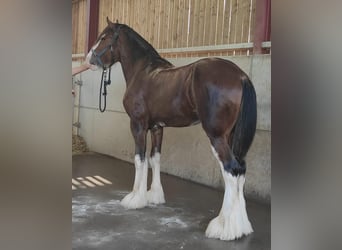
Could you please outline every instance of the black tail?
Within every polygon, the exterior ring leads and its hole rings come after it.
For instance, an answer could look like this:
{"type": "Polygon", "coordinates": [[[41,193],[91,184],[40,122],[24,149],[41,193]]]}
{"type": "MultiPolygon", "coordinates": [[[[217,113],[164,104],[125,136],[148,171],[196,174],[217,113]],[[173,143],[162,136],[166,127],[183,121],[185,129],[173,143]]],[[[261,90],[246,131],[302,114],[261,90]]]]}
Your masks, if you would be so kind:
{"type": "Polygon", "coordinates": [[[231,134],[231,144],[232,150],[237,160],[242,167],[246,167],[244,159],[246,155],[253,140],[255,134],[256,128],[257,115],[256,96],[255,90],[253,84],[247,76],[242,78],[242,83],[243,91],[240,109],[239,115],[234,128],[231,134]]]}

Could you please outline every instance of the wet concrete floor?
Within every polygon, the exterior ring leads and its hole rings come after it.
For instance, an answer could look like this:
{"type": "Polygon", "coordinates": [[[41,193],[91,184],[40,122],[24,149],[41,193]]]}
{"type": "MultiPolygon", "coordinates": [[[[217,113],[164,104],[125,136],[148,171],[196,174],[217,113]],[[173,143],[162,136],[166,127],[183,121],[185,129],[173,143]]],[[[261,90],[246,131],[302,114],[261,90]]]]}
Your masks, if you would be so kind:
{"type": "MultiPolygon", "coordinates": [[[[223,241],[205,238],[205,230],[210,220],[218,215],[222,204],[223,192],[170,175],[162,174],[161,179],[165,195],[166,203],[162,205],[152,206],[136,210],[126,210],[119,203],[124,196],[131,191],[134,179],[134,165],[105,155],[92,153],[73,156],[73,168],[72,172],[73,180],[72,203],[72,230],[73,234],[72,241],[73,248],[78,250],[95,249],[103,250],[112,249],[128,250],[135,249],[159,250],[164,249],[217,249],[266,250],[271,248],[271,206],[247,198],[247,211],[254,230],[253,234],[234,241],[223,241]]],[[[151,169],[149,169],[149,184],[151,181],[151,169]]]]}

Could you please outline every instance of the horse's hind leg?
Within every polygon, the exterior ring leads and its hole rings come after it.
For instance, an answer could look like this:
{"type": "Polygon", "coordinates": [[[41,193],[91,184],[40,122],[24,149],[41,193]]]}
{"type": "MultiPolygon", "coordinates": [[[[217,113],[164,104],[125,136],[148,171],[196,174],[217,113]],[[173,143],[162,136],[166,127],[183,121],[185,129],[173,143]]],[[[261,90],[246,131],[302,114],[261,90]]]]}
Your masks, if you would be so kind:
{"type": "Polygon", "coordinates": [[[149,203],[157,204],[161,204],[165,203],[164,193],[163,190],[160,179],[160,156],[162,140],[163,132],[163,128],[159,127],[151,130],[152,145],[150,163],[152,170],[152,181],[150,190],[147,193],[147,199],[149,203]]]}
{"type": "Polygon", "coordinates": [[[148,165],[147,160],[145,156],[146,148],[146,140],[147,130],[145,125],[138,123],[134,121],[131,121],[131,128],[133,136],[135,140],[135,178],[134,182],[133,191],[124,197],[121,203],[124,207],[131,209],[141,208],[147,206],[147,181],[148,165]]]}
{"type": "Polygon", "coordinates": [[[225,190],[222,208],[218,216],[211,221],[208,226],[206,232],[206,236],[212,238],[218,238],[222,240],[233,240],[239,238],[244,235],[247,235],[253,231],[246,212],[245,201],[243,193],[243,188],[245,180],[245,166],[241,166],[235,158],[227,142],[226,136],[210,138],[213,152],[219,163],[225,184],[225,190]]]}

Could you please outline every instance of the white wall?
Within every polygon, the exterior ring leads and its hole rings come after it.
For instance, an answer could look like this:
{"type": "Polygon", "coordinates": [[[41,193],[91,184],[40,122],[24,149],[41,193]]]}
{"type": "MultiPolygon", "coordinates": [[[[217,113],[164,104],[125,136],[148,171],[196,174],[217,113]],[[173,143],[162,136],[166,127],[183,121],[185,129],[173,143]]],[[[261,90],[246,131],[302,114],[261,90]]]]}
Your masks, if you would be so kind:
{"type": "MultiPolygon", "coordinates": [[[[81,124],[80,135],[84,137],[89,147],[93,151],[113,156],[133,163],[134,155],[134,143],[130,132],[129,119],[123,108],[122,101],[125,90],[125,83],[120,64],[112,66],[112,84],[108,87],[107,106],[107,111],[101,114],[98,108],[98,101],[101,73],[89,71],[82,73],[81,77],[83,81],[81,96],[80,120],[81,124]]],[[[235,57],[222,57],[236,63],[251,77],[257,93],[258,109],[258,119],[256,136],[247,157],[246,191],[247,195],[269,200],[271,192],[271,60],[270,55],[260,55],[253,58],[245,56],[235,57]]],[[[161,170],[165,172],[214,187],[222,188],[221,174],[217,163],[211,152],[209,141],[200,125],[184,128],[165,128],[161,160],[161,170]]],[[[170,59],[171,62],[178,66],[187,64],[199,58],[185,58],[183,59],[170,59]]]]}

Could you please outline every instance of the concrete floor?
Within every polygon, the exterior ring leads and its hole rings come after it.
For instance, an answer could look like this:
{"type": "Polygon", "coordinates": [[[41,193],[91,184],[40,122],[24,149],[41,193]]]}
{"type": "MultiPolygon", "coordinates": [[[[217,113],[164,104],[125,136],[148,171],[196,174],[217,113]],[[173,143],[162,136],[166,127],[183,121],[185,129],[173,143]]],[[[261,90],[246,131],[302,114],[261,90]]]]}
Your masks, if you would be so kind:
{"type": "MultiPolygon", "coordinates": [[[[73,236],[72,241],[73,249],[97,249],[101,250],[112,249],[128,250],[133,249],[194,249],[198,250],[205,249],[242,249],[265,250],[271,248],[270,226],[271,222],[270,216],[271,212],[270,205],[260,203],[249,199],[246,201],[249,218],[254,229],[254,233],[235,241],[223,241],[205,238],[204,232],[210,220],[217,216],[222,204],[223,192],[175,177],[170,175],[162,174],[161,179],[163,186],[166,200],[166,204],[135,210],[127,210],[122,207],[119,202],[132,189],[134,174],[134,165],[111,157],[93,153],[73,155],[73,169],[72,174],[74,184],[72,194],[72,225],[73,236]],[[85,181],[90,179],[98,183],[91,188],[92,183],[85,181]]],[[[149,184],[151,180],[151,169],[149,169],[149,184]]]]}

